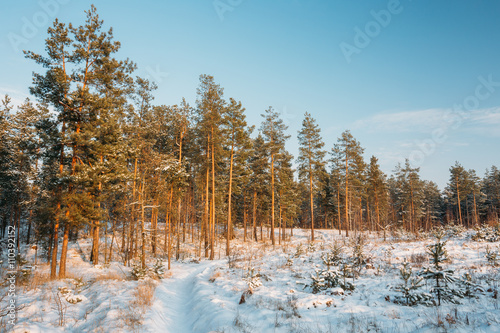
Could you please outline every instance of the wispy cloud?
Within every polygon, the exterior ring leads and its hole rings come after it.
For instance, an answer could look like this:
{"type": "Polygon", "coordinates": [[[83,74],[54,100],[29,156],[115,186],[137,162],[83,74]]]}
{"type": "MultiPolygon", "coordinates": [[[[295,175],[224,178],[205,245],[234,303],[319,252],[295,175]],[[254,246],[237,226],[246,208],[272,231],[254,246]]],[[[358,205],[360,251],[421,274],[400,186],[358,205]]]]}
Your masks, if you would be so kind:
{"type": "Polygon", "coordinates": [[[354,123],[354,128],[367,128],[372,131],[377,131],[408,132],[421,131],[440,126],[443,124],[443,118],[447,110],[443,109],[425,109],[427,110],[406,111],[391,113],[382,113],[366,118],[359,120],[354,123]]]}
{"type": "Polygon", "coordinates": [[[0,87],[0,99],[2,99],[2,101],[6,94],[7,96],[8,94],[11,99],[11,104],[15,106],[18,106],[24,103],[25,99],[30,96],[23,92],[18,90],[1,86],[0,87]]]}
{"type": "Polygon", "coordinates": [[[478,110],[472,113],[472,120],[479,124],[497,125],[500,124],[500,108],[492,108],[490,109],[478,110]]]}
{"type": "Polygon", "coordinates": [[[500,108],[481,109],[468,112],[459,113],[450,109],[437,109],[430,109],[411,111],[407,111],[388,113],[386,112],[374,115],[370,117],[359,120],[354,123],[354,128],[365,129],[370,132],[399,133],[428,133],[433,130],[439,128],[445,131],[462,131],[471,132],[488,136],[499,136],[500,132],[497,127],[500,123],[500,108]]]}

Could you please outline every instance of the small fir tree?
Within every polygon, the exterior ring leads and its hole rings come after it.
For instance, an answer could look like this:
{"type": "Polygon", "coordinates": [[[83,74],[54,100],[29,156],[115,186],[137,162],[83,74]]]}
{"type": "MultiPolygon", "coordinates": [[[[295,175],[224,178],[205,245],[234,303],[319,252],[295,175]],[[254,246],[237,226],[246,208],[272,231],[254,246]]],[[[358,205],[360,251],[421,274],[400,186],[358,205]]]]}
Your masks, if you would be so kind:
{"type": "Polygon", "coordinates": [[[456,282],[456,279],[453,277],[454,271],[450,269],[443,269],[442,263],[447,260],[447,252],[445,248],[446,241],[442,241],[443,233],[436,234],[437,241],[436,243],[428,246],[428,253],[430,257],[430,262],[431,266],[425,268],[420,274],[425,280],[433,281],[435,285],[431,288],[431,292],[437,296],[437,305],[440,306],[442,301],[452,303],[458,303],[455,299],[456,294],[449,288],[448,284],[456,282]]]}
{"type": "Polygon", "coordinates": [[[432,298],[432,296],[426,293],[422,293],[416,292],[421,288],[423,284],[423,278],[413,276],[412,268],[409,263],[405,260],[400,268],[400,276],[403,281],[404,282],[396,286],[395,290],[401,293],[403,295],[395,297],[395,303],[409,306],[413,306],[419,304],[424,304],[429,305],[432,298]]]}

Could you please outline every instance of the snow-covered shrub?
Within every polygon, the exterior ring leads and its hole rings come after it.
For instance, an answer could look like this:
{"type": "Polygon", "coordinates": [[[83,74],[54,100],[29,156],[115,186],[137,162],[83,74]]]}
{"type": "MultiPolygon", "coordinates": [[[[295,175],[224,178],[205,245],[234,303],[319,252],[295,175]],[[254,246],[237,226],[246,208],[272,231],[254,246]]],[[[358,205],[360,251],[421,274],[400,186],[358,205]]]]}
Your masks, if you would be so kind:
{"type": "Polygon", "coordinates": [[[475,228],[475,233],[471,237],[472,240],[480,242],[482,241],[495,242],[500,241],[500,225],[496,225],[498,226],[492,227],[488,226],[478,227],[475,228]]]}
{"type": "Polygon", "coordinates": [[[497,250],[494,250],[490,249],[487,245],[486,250],[486,257],[488,264],[494,267],[498,266],[498,262],[500,258],[500,256],[497,250]]]}
{"type": "Polygon", "coordinates": [[[75,288],[75,292],[78,293],[86,284],[83,280],[83,278],[77,278],[72,281],[72,282],[75,288]]]}
{"type": "Polygon", "coordinates": [[[394,245],[390,244],[389,247],[383,250],[384,262],[385,260],[386,264],[390,266],[393,256],[393,250],[395,249],[394,245]]]}
{"type": "Polygon", "coordinates": [[[456,224],[452,222],[452,223],[447,224],[444,229],[444,232],[446,236],[452,238],[452,237],[456,237],[462,234],[468,230],[461,224],[456,224]]]}
{"type": "Polygon", "coordinates": [[[309,286],[314,294],[318,293],[327,289],[338,286],[339,282],[339,277],[336,271],[329,270],[322,270],[316,269],[316,275],[311,275],[312,282],[309,286]]]}
{"type": "Polygon", "coordinates": [[[310,242],[308,245],[307,253],[308,252],[315,252],[316,250],[316,244],[315,246],[314,242],[310,242]]]}
{"type": "Polygon", "coordinates": [[[356,236],[358,237],[354,237],[351,241],[351,246],[352,250],[351,259],[352,268],[359,276],[359,274],[361,270],[366,264],[366,260],[367,258],[364,251],[364,247],[366,242],[366,239],[361,235],[356,236]]]}
{"type": "Polygon", "coordinates": [[[316,275],[311,275],[311,284],[306,286],[311,288],[313,293],[315,294],[328,289],[338,287],[342,288],[344,290],[354,290],[354,285],[345,279],[341,272],[334,270],[328,269],[324,270],[316,269],[316,275]]]}
{"type": "Polygon", "coordinates": [[[133,264],[133,268],[131,274],[133,279],[135,280],[139,280],[144,279],[147,275],[148,271],[148,267],[142,268],[143,267],[139,264],[133,264]]]}
{"type": "Polygon", "coordinates": [[[301,256],[301,255],[305,253],[305,251],[302,245],[302,244],[299,243],[296,248],[296,250],[294,256],[295,257],[297,258],[301,256]]]}
{"type": "Polygon", "coordinates": [[[25,285],[29,282],[32,277],[32,268],[30,267],[25,267],[23,268],[17,272],[17,276],[16,281],[18,284],[19,285],[25,285]]]}
{"type": "Polygon", "coordinates": [[[415,240],[416,236],[416,235],[410,232],[402,227],[398,227],[400,228],[393,229],[392,234],[393,239],[396,241],[404,241],[415,240]]]}
{"type": "Polygon", "coordinates": [[[394,290],[401,292],[402,296],[396,296],[394,301],[395,303],[409,306],[413,306],[419,304],[432,305],[432,297],[430,294],[423,292],[417,292],[422,287],[423,283],[423,278],[415,277],[412,273],[412,269],[407,261],[405,260],[400,268],[400,276],[403,282],[395,287],[394,290]]]}
{"type": "Polygon", "coordinates": [[[254,289],[258,287],[262,286],[262,284],[260,280],[260,274],[255,272],[254,268],[251,268],[243,279],[248,285],[249,288],[254,289]]]}
{"type": "Polygon", "coordinates": [[[157,259],[155,264],[153,266],[152,271],[156,278],[162,279],[164,275],[165,269],[165,268],[162,261],[163,260],[157,259]]]}
{"type": "Polygon", "coordinates": [[[71,294],[71,289],[70,291],[67,287],[63,286],[65,287],[58,287],[58,290],[61,295],[64,296],[71,294]]]}
{"type": "Polygon", "coordinates": [[[15,259],[16,259],[16,264],[17,262],[18,267],[26,265],[28,262],[28,260],[23,256],[19,254],[18,254],[15,259]]]}
{"type": "Polygon", "coordinates": [[[336,266],[341,262],[342,258],[342,247],[336,243],[332,246],[332,248],[330,252],[324,253],[321,257],[321,258],[323,262],[327,267],[328,270],[331,267],[336,266]]]}
{"type": "Polygon", "coordinates": [[[473,298],[478,298],[477,294],[481,294],[484,293],[484,289],[478,284],[474,283],[472,276],[468,273],[466,273],[457,281],[458,287],[457,293],[458,292],[460,293],[462,297],[473,298]]]}
{"type": "Polygon", "coordinates": [[[74,295],[70,294],[65,297],[66,301],[71,304],[75,304],[83,301],[84,299],[84,297],[80,295],[74,295]]]}

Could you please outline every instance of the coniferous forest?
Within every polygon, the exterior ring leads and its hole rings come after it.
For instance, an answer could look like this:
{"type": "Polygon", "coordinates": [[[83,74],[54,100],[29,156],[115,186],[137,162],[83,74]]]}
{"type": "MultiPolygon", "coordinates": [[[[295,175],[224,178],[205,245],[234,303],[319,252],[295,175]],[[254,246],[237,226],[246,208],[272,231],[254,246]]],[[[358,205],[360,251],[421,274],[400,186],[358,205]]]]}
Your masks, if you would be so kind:
{"type": "MultiPolygon", "coordinates": [[[[154,260],[164,260],[166,269],[187,258],[232,261],[241,253],[241,244],[250,243],[284,247],[298,234],[312,244],[324,241],[324,231],[344,242],[364,234],[377,235],[385,241],[397,233],[419,236],[441,228],[460,228],[479,231],[482,226],[498,226],[500,210],[500,171],[495,165],[487,170],[468,170],[459,161],[450,166],[446,189],[440,189],[436,183],[420,178],[419,170],[408,161],[394,166],[392,174],[382,172],[377,156],[365,156],[363,145],[347,130],[338,134],[337,142],[325,142],[312,110],[304,111],[301,130],[292,134],[275,109],[258,110],[262,116],[260,125],[251,126],[247,123],[245,106],[235,97],[224,95],[224,89],[211,74],[200,74],[194,102],[181,98],[176,106],[155,104],[156,83],[135,75],[137,65],[120,51],[120,45],[92,5],[82,25],[55,20],[46,33],[44,51],[24,50],[24,56],[38,66],[29,89],[32,96],[21,105],[13,105],[8,94],[3,98],[0,110],[0,218],[2,245],[13,236],[18,260],[29,250],[36,250],[36,265],[47,265],[51,280],[72,277],[67,268],[71,245],[86,239],[90,246],[80,251],[92,266],[106,267],[115,261],[124,267],[134,267],[136,273],[149,268],[154,260]],[[285,147],[291,136],[298,137],[299,153],[294,157],[285,147]]],[[[342,293],[352,287],[345,285],[359,276],[353,263],[352,273],[343,276],[342,293]]],[[[401,274],[412,274],[405,265],[401,274]]],[[[297,247],[296,259],[304,252],[297,247]]],[[[256,277],[251,271],[249,282],[256,277]]],[[[441,271],[437,257],[436,270],[441,271]]]]}

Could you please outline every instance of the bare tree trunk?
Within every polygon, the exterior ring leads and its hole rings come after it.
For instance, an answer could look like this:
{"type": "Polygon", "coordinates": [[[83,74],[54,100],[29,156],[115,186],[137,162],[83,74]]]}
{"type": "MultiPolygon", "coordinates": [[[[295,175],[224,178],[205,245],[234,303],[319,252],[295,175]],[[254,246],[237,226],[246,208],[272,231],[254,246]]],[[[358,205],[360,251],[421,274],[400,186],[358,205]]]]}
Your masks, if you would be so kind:
{"type": "Polygon", "coordinates": [[[475,191],[473,191],[473,196],[474,212],[474,221],[476,227],[478,224],[477,211],[476,198],[475,191]]]}
{"type": "Polygon", "coordinates": [[[64,230],[63,241],[62,247],[60,264],[59,271],[59,277],[60,279],[65,278],[66,272],[66,260],[62,260],[62,258],[66,258],[68,245],[69,231],[69,226],[65,226],[64,230]]]}
{"type": "MultiPolygon", "coordinates": [[[[207,163],[207,165],[206,176],[206,182],[205,205],[205,231],[204,238],[205,254],[205,258],[209,258],[209,244],[211,239],[210,234],[212,230],[211,229],[211,217],[209,209],[209,168],[207,163]]],[[[207,153],[207,162],[208,163],[210,159],[210,147],[209,142],[208,140],[207,153]]]]}
{"type": "Polygon", "coordinates": [[[271,240],[273,247],[275,244],[274,230],[275,222],[275,194],[274,173],[274,154],[271,154],[271,196],[272,200],[271,219],[271,240]]]}
{"type": "MultiPolygon", "coordinates": [[[[57,214],[54,228],[53,241],[52,253],[51,268],[51,279],[55,279],[56,277],[57,263],[58,241],[59,225],[60,225],[59,221],[59,217],[57,214]]],[[[58,203],[58,207],[57,212],[60,212],[60,203],[58,203]]]]}
{"type": "Polygon", "coordinates": [[[456,179],[457,197],[457,202],[459,217],[458,221],[461,225],[462,223],[462,219],[461,206],[460,193],[459,186],[458,175],[457,173],[456,179]]]}
{"type": "MultiPolygon", "coordinates": [[[[228,196],[228,207],[227,222],[226,245],[226,256],[229,256],[230,252],[230,242],[232,230],[232,223],[231,219],[232,209],[231,205],[232,199],[232,182],[233,170],[234,148],[234,142],[231,146],[230,161],[229,183],[228,196]]],[[[233,141],[234,139],[234,131],[233,133],[233,141]]]]}
{"type": "Polygon", "coordinates": [[[212,132],[211,148],[212,174],[212,180],[211,178],[212,186],[212,206],[211,217],[212,227],[211,242],[211,247],[210,260],[213,260],[215,255],[214,243],[215,241],[215,217],[216,213],[215,208],[216,208],[215,203],[215,162],[214,139],[214,130],[213,126],[211,130],[212,132]]]}
{"type": "Polygon", "coordinates": [[[141,190],[141,226],[140,224],[141,230],[141,265],[142,269],[146,269],[145,256],[145,252],[146,242],[144,225],[145,221],[144,222],[145,216],[145,206],[144,208],[145,200],[145,192],[144,194],[145,180],[143,175],[141,190]]]}
{"type": "Polygon", "coordinates": [[[310,199],[310,204],[311,224],[311,241],[315,242],[314,241],[314,212],[313,193],[313,187],[312,170],[311,161],[309,161],[309,171],[310,199]]]}
{"type": "Polygon", "coordinates": [[[181,213],[181,199],[180,194],[179,192],[178,205],[177,215],[176,224],[176,241],[177,239],[176,248],[176,260],[179,260],[180,254],[180,233],[181,213]]]}
{"type": "Polygon", "coordinates": [[[339,236],[341,233],[342,228],[341,225],[341,218],[340,201],[340,186],[338,186],[337,189],[337,212],[338,220],[339,236]]]}
{"type": "Polygon", "coordinates": [[[172,269],[171,268],[171,217],[171,209],[173,198],[173,186],[171,186],[169,201],[168,217],[167,218],[166,230],[167,238],[166,237],[167,245],[167,249],[166,249],[168,261],[168,270],[172,269]]]}
{"type": "Polygon", "coordinates": [[[247,211],[246,202],[246,198],[244,195],[243,200],[243,215],[244,233],[244,242],[246,242],[247,232],[247,211]]]}
{"type": "Polygon", "coordinates": [[[253,222],[253,229],[254,239],[257,243],[258,239],[257,231],[256,216],[256,206],[257,192],[258,191],[254,190],[253,197],[253,212],[252,216],[253,222]]]}
{"type": "Polygon", "coordinates": [[[346,160],[345,165],[346,169],[345,180],[345,211],[346,231],[346,235],[348,238],[349,234],[350,225],[349,214],[349,209],[348,190],[348,160],[347,151],[346,154],[345,158],[346,160]]]}

